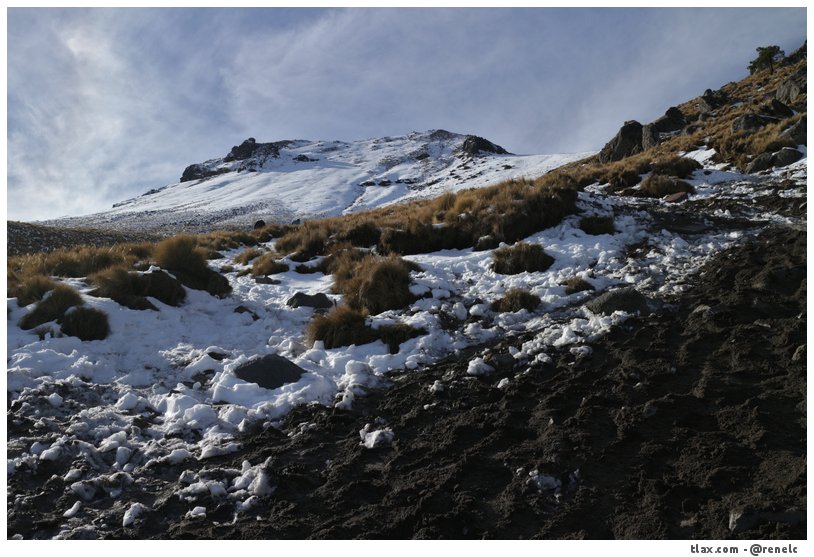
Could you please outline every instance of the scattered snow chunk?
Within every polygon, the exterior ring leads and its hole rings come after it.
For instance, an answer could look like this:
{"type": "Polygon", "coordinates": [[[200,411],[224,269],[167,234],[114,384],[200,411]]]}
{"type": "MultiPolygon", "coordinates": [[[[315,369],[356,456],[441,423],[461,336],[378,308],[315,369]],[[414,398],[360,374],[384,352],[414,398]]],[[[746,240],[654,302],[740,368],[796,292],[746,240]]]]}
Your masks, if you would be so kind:
{"type": "Polygon", "coordinates": [[[56,393],[53,393],[47,397],[47,401],[54,407],[58,407],[62,405],[63,401],[63,397],[56,393]]]}
{"type": "Polygon", "coordinates": [[[467,370],[467,374],[475,376],[487,375],[492,373],[496,370],[492,366],[486,363],[482,358],[478,357],[469,362],[467,370]]]}
{"type": "Polygon", "coordinates": [[[87,481],[79,481],[71,484],[70,488],[72,492],[85,501],[89,501],[93,499],[95,495],[97,490],[95,485],[91,482],[87,481]]]}
{"type": "Polygon", "coordinates": [[[138,519],[146,512],[150,510],[150,508],[140,503],[134,503],[125,513],[123,518],[122,525],[124,527],[129,527],[133,525],[137,519],[138,519]]]}
{"type": "Polygon", "coordinates": [[[140,399],[137,395],[132,392],[128,392],[120,398],[116,403],[116,408],[121,411],[129,411],[135,409],[139,403],[140,399]]]}
{"type": "Polygon", "coordinates": [[[275,489],[271,484],[268,476],[265,471],[261,470],[257,474],[254,479],[248,487],[248,491],[259,497],[263,497],[271,495],[275,489]]]}
{"type": "Polygon", "coordinates": [[[469,310],[469,314],[474,317],[480,316],[484,316],[487,314],[488,306],[484,304],[474,304],[469,310]]]}
{"type": "Polygon", "coordinates": [[[367,424],[360,432],[361,443],[359,443],[369,449],[391,445],[395,437],[394,433],[390,428],[386,428],[379,430],[371,430],[372,428],[371,424],[367,424]]]}
{"type": "Polygon", "coordinates": [[[497,388],[503,388],[509,385],[509,381],[510,382],[508,378],[504,378],[500,380],[497,385],[497,388]]]}
{"type": "Polygon", "coordinates": [[[75,516],[81,510],[82,506],[81,501],[76,501],[72,507],[63,513],[63,518],[71,518],[75,516]]]}
{"type": "Polygon", "coordinates": [[[206,508],[202,506],[196,506],[190,511],[185,514],[186,518],[193,518],[191,519],[200,518],[204,518],[206,515],[206,508]]]}
{"type": "Polygon", "coordinates": [[[442,392],[446,389],[445,388],[443,384],[440,380],[435,380],[433,384],[427,388],[429,391],[435,393],[442,392]]]}
{"type": "Polygon", "coordinates": [[[459,321],[463,321],[467,319],[468,314],[467,310],[463,303],[457,301],[453,306],[452,311],[454,315],[459,321]]]}
{"type": "Polygon", "coordinates": [[[167,461],[171,464],[179,464],[187,459],[192,456],[188,450],[184,449],[174,449],[167,457],[167,461]]]}
{"type": "Polygon", "coordinates": [[[82,470],[75,468],[73,468],[67,472],[63,478],[66,482],[72,482],[78,480],[82,475],[82,470]]]}
{"type": "Polygon", "coordinates": [[[535,484],[540,491],[558,490],[561,486],[561,482],[552,476],[540,474],[538,470],[529,471],[530,480],[529,481],[535,484]]]}

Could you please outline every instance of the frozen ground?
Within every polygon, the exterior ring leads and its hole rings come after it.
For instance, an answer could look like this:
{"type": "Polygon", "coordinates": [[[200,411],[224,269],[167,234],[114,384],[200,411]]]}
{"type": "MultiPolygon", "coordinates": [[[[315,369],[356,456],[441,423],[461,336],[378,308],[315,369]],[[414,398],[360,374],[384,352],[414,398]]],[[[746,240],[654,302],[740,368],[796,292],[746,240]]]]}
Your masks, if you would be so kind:
{"type": "MultiPolygon", "coordinates": [[[[104,341],[82,342],[73,337],[39,338],[16,325],[28,310],[8,299],[8,383],[9,406],[8,475],[19,480],[42,469],[52,470],[66,486],[59,502],[63,518],[41,537],[104,537],[114,526],[134,527],[151,508],[142,502],[138,485],[164,466],[209,459],[241,450],[241,435],[262,428],[273,428],[295,407],[310,403],[349,409],[371,389],[387,384],[388,374],[424,368],[453,355],[468,354],[470,375],[491,373],[481,348],[515,336],[527,339],[511,352],[520,373],[531,373],[533,363],[545,362],[553,350],[570,349],[575,356],[590,353],[593,341],[629,317],[626,313],[594,314],[582,304],[602,291],[630,285],[649,297],[654,308],[672,302],[707,258],[744,240],[769,223],[805,226],[801,210],[776,212],[774,200],[788,206],[805,202],[806,163],[805,159],[781,170],[750,177],[710,167],[693,175],[697,193],[682,205],[607,195],[596,185],[579,194],[580,213],[525,240],[542,246],[556,261],[547,272],[501,276],[490,270],[491,251],[451,250],[407,257],[424,270],[412,274],[414,294],[424,296],[404,310],[386,312],[371,318],[372,326],[400,322],[427,329],[427,334],[403,343],[394,355],[383,342],[327,350],[305,345],[304,330],[314,313],[310,308],[289,308],[285,302],[296,292],[331,294],[331,276],[290,272],[274,276],[280,284],[257,284],[250,276],[236,277],[241,265],[228,275],[234,293],[222,300],[191,289],[183,306],[176,308],[151,300],[161,311],[135,311],[87,294],[90,288],[80,279],[66,281],[80,290],[87,305],[107,312],[113,333],[104,341]],[[270,391],[236,378],[235,368],[253,357],[277,353],[307,370],[300,380],[270,391]],[[495,313],[488,304],[517,286],[539,295],[543,303],[535,312],[495,313]],[[583,215],[614,216],[615,234],[588,236],[576,226],[583,215]],[[564,280],[579,275],[597,290],[565,295],[564,280]],[[243,305],[259,317],[233,311],[243,305]],[[117,525],[109,524],[111,514],[120,517],[117,525]]],[[[273,494],[264,462],[248,462],[226,478],[175,477],[178,501],[188,505],[188,518],[206,520],[208,509],[198,504],[202,493],[228,503],[235,517],[273,494]]],[[[360,451],[388,444],[400,434],[383,424],[370,423],[360,434],[360,451]]],[[[25,508],[30,492],[9,493],[9,508],[25,508]]],[[[214,269],[233,262],[236,250],[211,263],[214,269]]],[[[696,152],[690,156],[706,162],[708,153],[696,152]]]]}

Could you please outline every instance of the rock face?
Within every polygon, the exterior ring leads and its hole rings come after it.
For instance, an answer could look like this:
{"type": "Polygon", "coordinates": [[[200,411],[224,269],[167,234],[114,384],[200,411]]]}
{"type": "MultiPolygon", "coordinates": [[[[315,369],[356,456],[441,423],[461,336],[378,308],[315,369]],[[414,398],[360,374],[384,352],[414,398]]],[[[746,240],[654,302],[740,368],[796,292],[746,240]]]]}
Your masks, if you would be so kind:
{"type": "Polygon", "coordinates": [[[664,115],[653,122],[644,126],[642,130],[642,150],[648,149],[658,144],[663,134],[670,134],[681,130],[687,123],[683,113],[676,107],[670,107],[664,115]]]}
{"type": "Polygon", "coordinates": [[[785,80],[780,84],[775,94],[775,98],[779,101],[787,105],[792,105],[802,93],[806,92],[806,76],[804,72],[798,72],[785,80]]]}
{"type": "Polygon", "coordinates": [[[742,132],[749,132],[754,131],[764,126],[772,121],[770,118],[757,114],[749,113],[735,119],[730,126],[733,133],[742,132]]]}
{"type": "Polygon", "coordinates": [[[779,167],[786,166],[800,160],[804,155],[796,149],[785,147],[774,153],[764,153],[758,156],[750,162],[746,169],[747,173],[759,172],[774,167],[779,167]]]}
{"type": "Polygon", "coordinates": [[[760,113],[762,114],[781,119],[790,117],[794,115],[794,111],[785,104],[777,99],[772,99],[768,102],[760,107],[760,113]]]}
{"type": "Polygon", "coordinates": [[[192,164],[185,168],[180,179],[180,182],[184,182],[202,179],[228,172],[224,169],[212,169],[200,164],[192,164]]]}
{"type": "Polygon", "coordinates": [[[701,112],[710,112],[728,103],[729,99],[724,91],[707,89],[700,98],[698,102],[698,106],[701,112]]]}
{"type": "Polygon", "coordinates": [[[600,162],[605,163],[619,160],[642,151],[642,132],[643,126],[638,122],[634,120],[625,122],[615,137],[608,142],[599,153],[598,157],[600,162]]]}
{"type": "Polygon", "coordinates": [[[509,154],[505,149],[481,137],[471,135],[466,137],[461,147],[461,152],[466,155],[473,157],[479,156],[481,152],[497,154],[509,154]]]}
{"type": "Polygon", "coordinates": [[[781,137],[790,139],[798,145],[807,145],[807,119],[804,115],[801,119],[789,128],[785,130],[781,133],[781,137]]]}
{"type": "Polygon", "coordinates": [[[268,389],[276,389],[283,385],[298,381],[305,371],[297,365],[278,355],[273,354],[251,360],[237,367],[234,371],[235,375],[244,381],[255,383],[261,387],[268,389]]]}
{"type": "Polygon", "coordinates": [[[803,157],[802,153],[794,148],[785,147],[773,154],[773,166],[780,167],[786,166],[798,161],[803,157]]]}
{"type": "Polygon", "coordinates": [[[325,309],[332,308],[334,305],[333,301],[324,293],[319,293],[311,295],[301,292],[297,292],[294,296],[287,301],[287,306],[294,308],[303,307],[309,307],[317,309],[325,309]]]}
{"type": "Polygon", "coordinates": [[[649,314],[650,310],[647,298],[633,288],[623,288],[611,291],[602,294],[584,305],[595,314],[611,314],[616,311],[623,311],[629,313],[634,313],[638,312],[644,315],[649,314]]]}

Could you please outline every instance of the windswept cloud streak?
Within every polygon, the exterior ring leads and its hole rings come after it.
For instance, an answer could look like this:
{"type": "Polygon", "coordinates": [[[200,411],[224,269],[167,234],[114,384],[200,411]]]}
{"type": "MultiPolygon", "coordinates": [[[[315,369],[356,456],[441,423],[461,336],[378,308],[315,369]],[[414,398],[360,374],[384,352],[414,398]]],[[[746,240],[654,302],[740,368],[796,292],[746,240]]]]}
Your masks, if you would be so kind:
{"type": "Polygon", "coordinates": [[[517,153],[570,152],[600,148],[625,119],[651,120],[676,103],[743,76],[756,46],[774,43],[789,51],[806,40],[804,9],[650,10],[483,9],[213,10],[98,10],[10,9],[9,18],[8,91],[8,218],[29,220],[102,211],[113,203],[176,180],[186,164],[225,154],[230,146],[251,135],[262,141],[295,138],[352,140],[436,128],[482,135],[517,153]]]}

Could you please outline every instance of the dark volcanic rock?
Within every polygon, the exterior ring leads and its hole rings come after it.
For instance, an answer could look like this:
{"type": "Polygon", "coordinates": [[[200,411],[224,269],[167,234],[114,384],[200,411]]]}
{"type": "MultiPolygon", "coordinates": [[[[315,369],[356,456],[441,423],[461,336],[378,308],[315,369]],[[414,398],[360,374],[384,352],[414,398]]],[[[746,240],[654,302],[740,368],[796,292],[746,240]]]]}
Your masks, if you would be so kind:
{"type": "Polygon", "coordinates": [[[789,77],[780,84],[775,94],[775,98],[779,101],[788,105],[794,104],[801,94],[806,91],[806,77],[805,70],[804,70],[789,77]]]}
{"type": "Polygon", "coordinates": [[[265,221],[261,219],[255,222],[253,228],[256,229],[264,228],[266,225],[265,221]]]}
{"type": "Polygon", "coordinates": [[[642,130],[642,149],[646,150],[658,144],[663,134],[670,134],[680,131],[687,123],[683,113],[676,107],[670,107],[664,115],[653,122],[644,126],[642,130]]]}
{"type": "Polygon", "coordinates": [[[803,156],[801,152],[795,149],[787,147],[783,147],[779,152],[774,153],[772,162],[773,166],[780,167],[789,165],[800,160],[803,156]]]}
{"type": "Polygon", "coordinates": [[[585,306],[595,314],[611,314],[616,311],[623,311],[629,313],[634,313],[638,312],[644,315],[649,314],[650,310],[647,298],[633,288],[623,288],[607,292],[586,303],[585,306]]]}
{"type": "Polygon", "coordinates": [[[202,179],[228,172],[228,169],[215,169],[199,164],[192,164],[185,168],[179,182],[183,182],[202,179]]]}
{"type": "Polygon", "coordinates": [[[707,89],[700,98],[698,102],[698,105],[701,112],[710,112],[728,103],[729,99],[724,91],[707,89]]]}
{"type": "Polygon", "coordinates": [[[758,172],[772,168],[773,154],[769,153],[763,153],[752,160],[749,164],[746,169],[747,173],[751,173],[758,172]]]}
{"type": "Polygon", "coordinates": [[[731,125],[731,129],[733,133],[742,132],[750,132],[761,128],[774,120],[770,118],[762,115],[750,113],[739,117],[734,120],[731,125]]]}
{"type": "Polygon", "coordinates": [[[474,157],[479,156],[481,152],[497,154],[509,154],[505,149],[481,137],[470,135],[465,138],[465,139],[461,147],[461,152],[467,155],[474,157]]]}
{"type": "Polygon", "coordinates": [[[233,146],[229,154],[224,159],[225,161],[244,160],[252,156],[254,153],[262,144],[257,144],[255,138],[250,137],[238,146],[233,146]]]}
{"type": "Polygon", "coordinates": [[[305,370],[281,356],[273,354],[251,360],[235,368],[235,375],[244,381],[255,383],[261,387],[268,389],[275,389],[285,384],[298,381],[305,372],[305,370]]]}
{"type": "Polygon", "coordinates": [[[605,163],[619,160],[642,151],[642,125],[636,121],[626,121],[614,138],[609,141],[603,148],[598,155],[600,162],[605,163]]]}
{"type": "Polygon", "coordinates": [[[334,304],[330,298],[324,293],[319,293],[311,295],[302,292],[298,292],[285,303],[290,307],[296,308],[301,307],[309,307],[319,309],[327,309],[333,307],[334,304]]]}
{"type": "Polygon", "coordinates": [[[794,111],[789,108],[786,104],[776,99],[770,99],[772,100],[760,107],[760,113],[762,114],[781,119],[790,117],[794,115],[794,111]]]}
{"type": "Polygon", "coordinates": [[[790,139],[798,145],[807,145],[807,118],[804,116],[789,128],[785,130],[781,133],[781,137],[790,139]]]}

